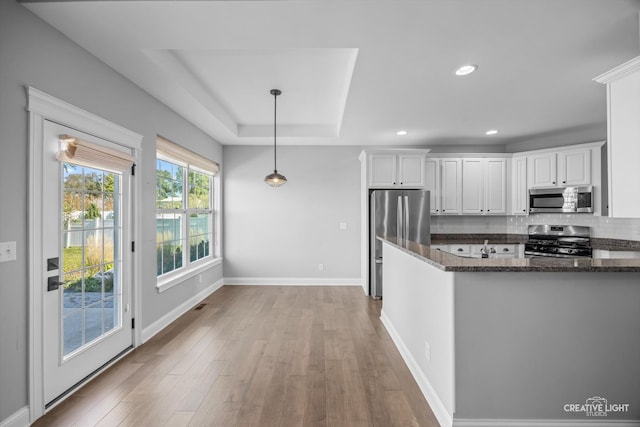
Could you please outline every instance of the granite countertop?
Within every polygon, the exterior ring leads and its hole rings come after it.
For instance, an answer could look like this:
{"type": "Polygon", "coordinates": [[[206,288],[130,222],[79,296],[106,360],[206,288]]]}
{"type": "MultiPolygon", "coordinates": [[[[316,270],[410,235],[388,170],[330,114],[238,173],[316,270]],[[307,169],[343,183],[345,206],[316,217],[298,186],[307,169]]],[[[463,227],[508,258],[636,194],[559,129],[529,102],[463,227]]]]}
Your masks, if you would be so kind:
{"type": "MultiPolygon", "coordinates": [[[[524,234],[461,234],[432,234],[431,239],[433,245],[444,244],[483,244],[488,239],[489,245],[496,244],[524,244],[528,239],[528,235],[524,234]]],[[[594,238],[590,240],[593,249],[597,249],[615,251],[640,251],[640,241],[602,238],[594,238]]]]}
{"type": "MultiPolygon", "coordinates": [[[[640,272],[640,258],[625,259],[563,258],[470,258],[455,255],[410,241],[399,241],[394,237],[377,237],[381,240],[443,271],[462,272],[640,272]]],[[[496,244],[517,243],[512,241],[508,242],[488,239],[492,243],[496,244]]],[[[456,241],[448,240],[441,243],[476,243],[471,241],[456,241]]]]}

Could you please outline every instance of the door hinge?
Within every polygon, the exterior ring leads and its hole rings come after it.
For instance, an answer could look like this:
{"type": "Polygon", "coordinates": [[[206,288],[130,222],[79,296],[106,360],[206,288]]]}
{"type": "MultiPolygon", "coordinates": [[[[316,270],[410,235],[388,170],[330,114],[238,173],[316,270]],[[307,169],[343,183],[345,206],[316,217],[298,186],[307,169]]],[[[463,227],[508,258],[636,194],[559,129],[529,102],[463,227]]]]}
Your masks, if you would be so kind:
{"type": "Polygon", "coordinates": [[[131,251],[134,252],[135,252],[135,241],[132,241],[131,244],[131,251]]]}
{"type": "Polygon", "coordinates": [[[135,329],[135,318],[132,318],[131,321],[131,328],[134,329],[135,329]]]}
{"type": "Polygon", "coordinates": [[[135,171],[136,165],[134,162],[131,167],[131,175],[134,176],[135,176],[135,171]]]}

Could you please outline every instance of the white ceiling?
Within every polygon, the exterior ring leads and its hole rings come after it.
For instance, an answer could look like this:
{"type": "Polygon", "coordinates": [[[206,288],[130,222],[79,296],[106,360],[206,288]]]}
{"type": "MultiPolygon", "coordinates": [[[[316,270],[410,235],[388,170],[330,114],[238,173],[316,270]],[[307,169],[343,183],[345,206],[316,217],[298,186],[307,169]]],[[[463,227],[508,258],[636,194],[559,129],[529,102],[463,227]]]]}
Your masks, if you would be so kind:
{"type": "Polygon", "coordinates": [[[268,93],[273,87],[283,90],[278,100],[278,144],[393,145],[504,144],[579,130],[585,138],[602,139],[606,132],[605,88],[591,78],[640,54],[639,22],[640,0],[373,0],[231,1],[24,1],[26,7],[90,52],[223,144],[271,144],[273,140],[273,97],[268,93]],[[452,72],[465,63],[479,64],[478,72],[458,78],[452,72]],[[499,129],[496,136],[485,136],[486,129],[499,129]],[[400,128],[409,131],[405,137],[395,135],[400,128]]]}

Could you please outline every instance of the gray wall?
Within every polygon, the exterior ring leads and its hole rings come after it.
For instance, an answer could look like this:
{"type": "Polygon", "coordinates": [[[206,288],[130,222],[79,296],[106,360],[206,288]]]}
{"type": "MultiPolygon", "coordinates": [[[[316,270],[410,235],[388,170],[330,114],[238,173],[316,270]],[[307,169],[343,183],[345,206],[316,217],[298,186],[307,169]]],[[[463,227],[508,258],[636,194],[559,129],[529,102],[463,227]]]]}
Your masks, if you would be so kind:
{"type": "Polygon", "coordinates": [[[17,241],[17,261],[0,263],[0,422],[27,405],[28,266],[27,261],[28,121],[25,85],[29,85],[132,130],[144,135],[142,159],[136,179],[142,180],[143,193],[141,198],[142,234],[143,241],[137,246],[142,252],[142,289],[143,312],[136,323],[144,328],[186,300],[206,285],[222,277],[221,266],[205,273],[203,283],[198,285],[195,278],[162,294],[156,292],[154,201],[155,187],[155,135],[161,134],[215,161],[221,161],[222,151],[221,146],[58,32],[13,1],[1,1],[0,6],[0,144],[3,151],[0,160],[0,241],[17,241]]]}
{"type": "Polygon", "coordinates": [[[287,177],[288,183],[278,188],[271,188],[262,181],[273,169],[273,147],[241,146],[224,146],[224,278],[302,278],[325,279],[360,279],[360,163],[357,157],[362,149],[355,147],[278,146],[278,171],[287,177]],[[347,223],[347,230],[339,230],[339,222],[347,223]],[[317,266],[324,263],[324,271],[320,272],[317,266]]]}
{"type": "Polygon", "coordinates": [[[638,400],[640,393],[640,344],[638,329],[640,323],[638,273],[457,273],[455,278],[456,372],[456,419],[585,419],[585,415],[563,411],[564,404],[581,403],[594,396],[604,397],[611,403],[630,403],[629,412],[609,413],[605,421],[616,419],[640,419],[638,400]]]}

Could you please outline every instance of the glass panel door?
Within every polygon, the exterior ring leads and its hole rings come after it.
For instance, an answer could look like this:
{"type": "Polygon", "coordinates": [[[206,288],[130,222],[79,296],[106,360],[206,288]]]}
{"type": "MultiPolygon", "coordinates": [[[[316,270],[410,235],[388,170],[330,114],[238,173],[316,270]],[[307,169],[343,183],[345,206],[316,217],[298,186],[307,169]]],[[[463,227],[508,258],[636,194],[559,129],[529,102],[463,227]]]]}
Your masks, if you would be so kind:
{"type": "Polygon", "coordinates": [[[63,353],[65,358],[88,345],[121,325],[122,319],[119,310],[121,303],[121,247],[122,236],[120,204],[121,175],[111,172],[63,162],[62,168],[63,200],[62,267],[62,279],[63,284],[62,309],[63,353]]]}

